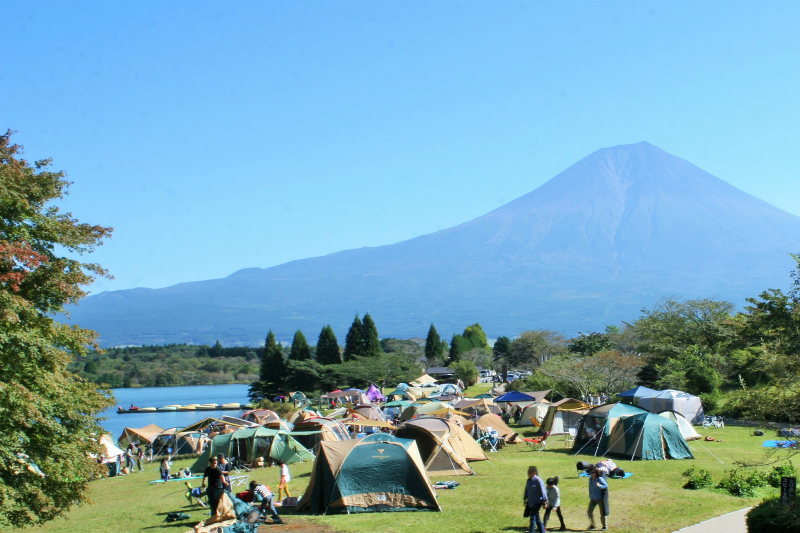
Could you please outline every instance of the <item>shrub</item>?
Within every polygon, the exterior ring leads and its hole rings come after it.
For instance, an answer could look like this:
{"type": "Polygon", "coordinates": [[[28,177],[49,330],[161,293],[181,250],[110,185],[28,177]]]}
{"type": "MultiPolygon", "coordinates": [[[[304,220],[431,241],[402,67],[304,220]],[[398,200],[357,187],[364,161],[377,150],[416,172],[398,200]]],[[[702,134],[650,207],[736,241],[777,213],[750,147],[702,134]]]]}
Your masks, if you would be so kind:
{"type": "Polygon", "coordinates": [[[768,483],[773,487],[780,487],[781,479],[783,477],[797,477],[797,468],[790,462],[789,462],[776,466],[774,466],[772,470],[768,475],[768,483]]]}
{"type": "Polygon", "coordinates": [[[683,473],[684,477],[690,478],[684,486],[686,489],[696,490],[713,486],[714,484],[711,474],[707,471],[701,469],[696,475],[692,466],[690,469],[683,473]]]}
{"type": "Polygon", "coordinates": [[[753,470],[747,473],[743,473],[737,470],[729,471],[729,477],[720,481],[716,487],[726,490],[736,497],[754,497],[759,489],[768,485],[767,474],[764,472],[753,470]]]}
{"type": "Polygon", "coordinates": [[[800,530],[800,499],[796,498],[792,505],[782,505],[779,497],[766,499],[747,513],[746,520],[748,533],[795,533],[800,530]]]}

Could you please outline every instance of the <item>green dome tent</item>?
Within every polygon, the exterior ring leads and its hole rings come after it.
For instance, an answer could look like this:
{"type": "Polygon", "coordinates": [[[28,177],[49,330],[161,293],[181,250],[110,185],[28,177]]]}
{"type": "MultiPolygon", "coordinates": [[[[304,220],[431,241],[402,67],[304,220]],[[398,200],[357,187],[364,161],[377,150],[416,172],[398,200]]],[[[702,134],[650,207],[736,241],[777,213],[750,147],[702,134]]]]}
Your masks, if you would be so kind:
{"type": "Polygon", "coordinates": [[[210,444],[191,467],[192,473],[203,473],[209,462],[209,458],[221,453],[230,458],[236,458],[246,463],[253,463],[259,457],[280,461],[290,464],[296,462],[314,459],[315,456],[284,431],[259,427],[250,429],[243,429],[215,437],[210,444]]]}
{"type": "Polygon", "coordinates": [[[350,513],[385,511],[409,511],[418,510],[441,511],[415,442],[411,440],[398,438],[388,434],[379,433],[356,440],[344,441],[325,441],[320,443],[319,453],[312,469],[309,485],[297,506],[298,511],[308,510],[313,514],[350,513]]]}

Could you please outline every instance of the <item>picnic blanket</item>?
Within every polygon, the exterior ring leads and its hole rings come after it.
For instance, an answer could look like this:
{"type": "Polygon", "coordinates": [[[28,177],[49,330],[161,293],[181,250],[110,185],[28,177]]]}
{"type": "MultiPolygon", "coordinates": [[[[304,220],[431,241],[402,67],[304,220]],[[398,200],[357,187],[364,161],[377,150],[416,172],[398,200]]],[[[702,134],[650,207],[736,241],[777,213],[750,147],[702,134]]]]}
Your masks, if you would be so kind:
{"type": "MultiPolygon", "coordinates": [[[[196,479],[201,479],[205,476],[201,475],[193,475],[190,477],[175,478],[171,478],[167,481],[186,481],[196,479]]],[[[150,484],[162,484],[166,482],[162,479],[158,479],[158,480],[151,481],[150,484]]]]}
{"type": "Polygon", "coordinates": [[[798,441],[784,441],[772,440],[768,440],[763,443],[763,447],[786,448],[793,448],[798,447],[798,441]]]}
{"type": "MultiPolygon", "coordinates": [[[[611,479],[626,479],[632,476],[634,474],[630,472],[626,472],[623,477],[607,476],[611,479]]],[[[579,474],[579,477],[590,477],[588,473],[584,471],[579,474]]]]}

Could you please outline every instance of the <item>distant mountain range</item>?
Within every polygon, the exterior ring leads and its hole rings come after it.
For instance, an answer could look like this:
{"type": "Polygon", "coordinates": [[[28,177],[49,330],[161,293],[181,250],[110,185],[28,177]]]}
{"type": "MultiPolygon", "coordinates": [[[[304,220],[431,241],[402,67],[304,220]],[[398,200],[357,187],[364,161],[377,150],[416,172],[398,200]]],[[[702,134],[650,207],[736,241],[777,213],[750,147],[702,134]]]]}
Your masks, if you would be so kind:
{"type": "Polygon", "coordinates": [[[90,296],[71,310],[71,321],[99,332],[101,345],[221,342],[224,346],[260,344],[271,328],[279,340],[288,340],[300,328],[313,345],[322,326],[331,323],[341,343],[356,313],[370,312],[382,337],[424,337],[432,322],[444,339],[478,321],[490,337],[513,336],[530,329],[552,329],[570,336],[637,319],[643,307],[651,307],[665,296],[726,299],[739,306],[766,289],[786,286],[794,262],[787,254],[800,252],[800,219],[741,191],[684,160],[643,142],[603,149],[590,154],[537,189],[485,215],[461,225],[391,245],[350,250],[265,268],[246,268],[222,279],[179,284],[168,288],[113,291],[90,296]]]}

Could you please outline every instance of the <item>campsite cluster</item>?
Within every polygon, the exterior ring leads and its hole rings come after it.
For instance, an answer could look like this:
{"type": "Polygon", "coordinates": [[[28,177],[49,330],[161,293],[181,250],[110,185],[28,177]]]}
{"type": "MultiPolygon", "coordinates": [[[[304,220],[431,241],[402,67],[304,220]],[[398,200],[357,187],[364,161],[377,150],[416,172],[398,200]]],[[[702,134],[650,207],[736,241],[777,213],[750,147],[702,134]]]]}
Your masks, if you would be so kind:
{"type": "MultiPolygon", "coordinates": [[[[692,458],[686,441],[699,437],[690,424],[705,419],[699,398],[679,391],[654,391],[641,387],[619,394],[620,402],[593,406],[579,399],[557,397],[550,391],[504,393],[502,386],[476,398],[465,398],[458,384],[438,385],[425,374],[416,381],[384,393],[376,387],[332,391],[320,397],[326,415],[314,408],[301,392],[290,396],[297,410],[285,421],[272,411],[264,409],[249,410],[236,417],[207,418],[185,428],[162,429],[154,425],[141,428],[125,428],[115,448],[109,437],[104,442],[108,452],[102,461],[114,464],[125,446],[146,443],[156,458],[197,453],[198,457],[189,470],[172,476],[163,482],[179,480],[186,482],[201,478],[211,459],[223,454],[243,480],[251,469],[278,463],[291,464],[300,461],[314,461],[309,484],[301,498],[288,498],[278,503],[314,514],[349,513],[402,510],[440,510],[432,477],[474,475],[470,462],[488,460],[491,454],[506,445],[521,445],[543,450],[557,436],[566,444],[586,454],[604,455],[609,454],[649,460],[692,458]],[[513,420],[515,426],[529,429],[524,438],[508,425],[513,420]]],[[[220,506],[206,524],[245,515],[236,511],[235,500],[220,506]]],[[[450,488],[443,483],[437,488],[450,488]]]]}

